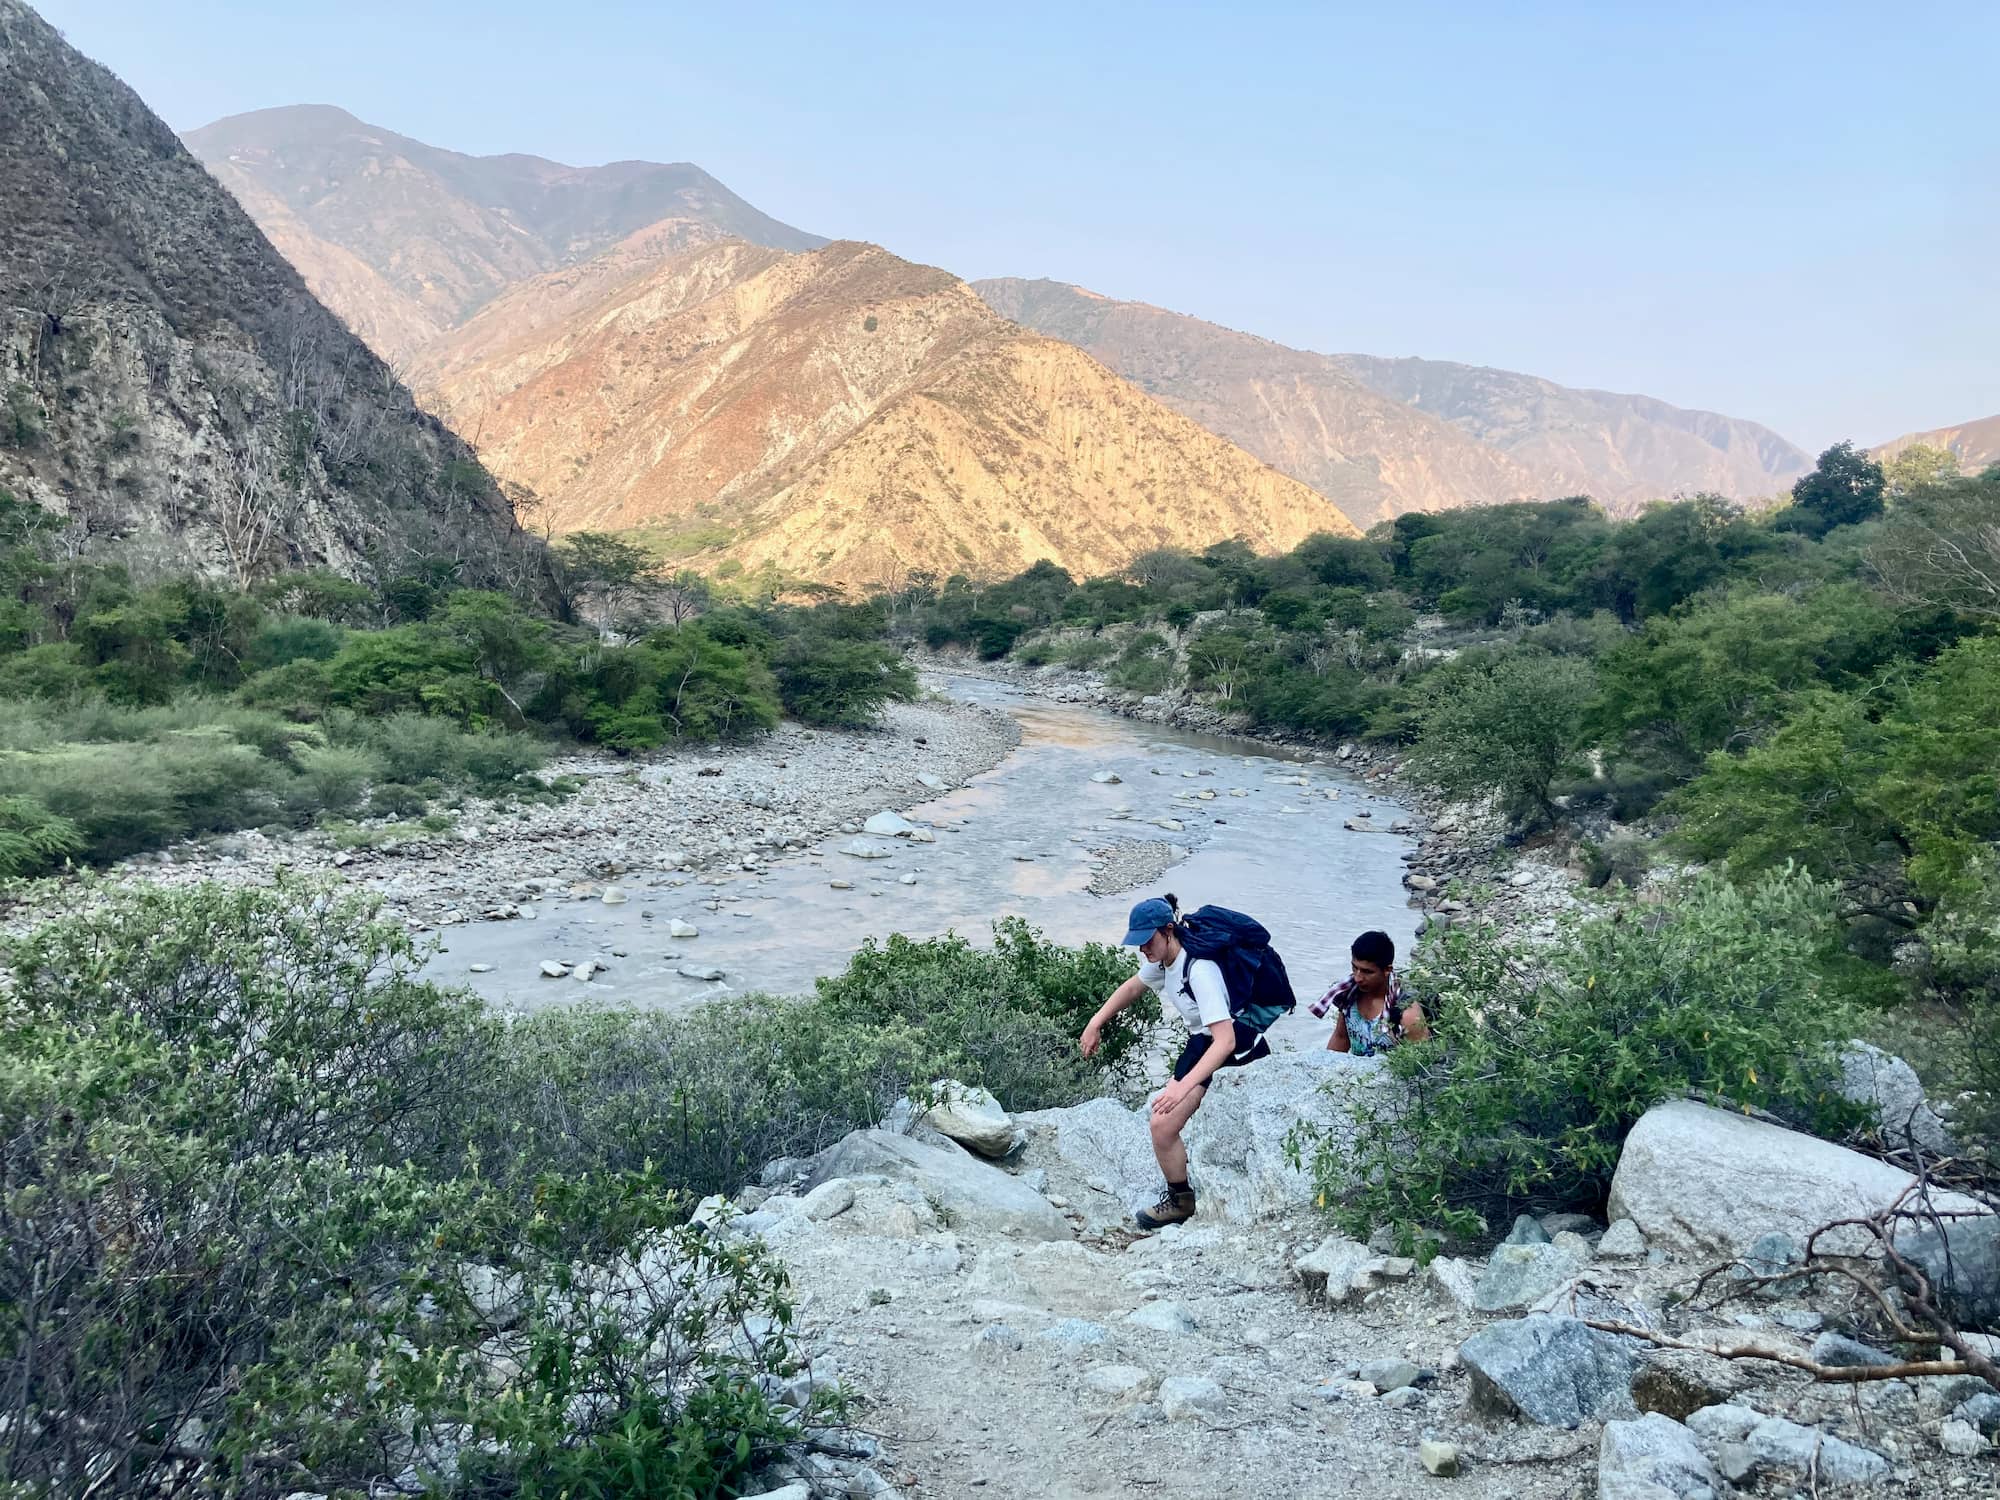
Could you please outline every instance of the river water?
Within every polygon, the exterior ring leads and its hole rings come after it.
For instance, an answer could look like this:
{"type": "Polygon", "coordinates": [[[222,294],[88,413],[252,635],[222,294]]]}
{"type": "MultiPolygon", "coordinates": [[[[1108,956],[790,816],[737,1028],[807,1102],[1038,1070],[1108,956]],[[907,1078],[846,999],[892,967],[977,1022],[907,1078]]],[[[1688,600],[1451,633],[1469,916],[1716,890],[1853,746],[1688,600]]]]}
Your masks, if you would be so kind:
{"type": "Polygon", "coordinates": [[[902,815],[934,833],[935,843],[870,837],[889,857],[863,860],[843,853],[844,835],[751,872],[629,874],[627,902],[549,901],[538,920],[469,924],[448,929],[428,976],[470,986],[492,1003],[517,1009],[594,1000],[672,1009],[746,991],[808,993],[816,976],[839,972],[864,938],[956,932],[983,942],[993,919],[1017,914],[1062,942],[1119,941],[1132,902],[1171,889],[1186,909],[1210,901],[1249,912],[1270,927],[1302,998],[1301,1014],[1281,1024],[1273,1040],[1309,1045],[1326,1027],[1303,1016],[1303,1005],[1345,972],[1350,938],[1367,927],[1387,930],[1402,951],[1413,942],[1415,918],[1400,882],[1410,841],[1385,829],[1403,810],[1332,766],[1245,742],[1133,721],[1097,709],[1043,700],[990,680],[950,678],[951,695],[1000,708],[1019,720],[1022,742],[994,769],[902,815]],[[1108,896],[1090,894],[1092,850],[1121,839],[1166,841],[1189,848],[1187,857],[1141,889],[1108,896]],[[607,964],[588,984],[539,976],[544,959],[607,964]],[[1350,831],[1344,821],[1365,811],[1384,831],[1350,831]],[[697,926],[698,937],[676,940],[667,929],[677,919],[697,926]],[[682,968],[720,968],[720,982],[686,977],[682,968]],[[1179,821],[1179,832],[1154,826],[1155,817],[1179,821]]]}

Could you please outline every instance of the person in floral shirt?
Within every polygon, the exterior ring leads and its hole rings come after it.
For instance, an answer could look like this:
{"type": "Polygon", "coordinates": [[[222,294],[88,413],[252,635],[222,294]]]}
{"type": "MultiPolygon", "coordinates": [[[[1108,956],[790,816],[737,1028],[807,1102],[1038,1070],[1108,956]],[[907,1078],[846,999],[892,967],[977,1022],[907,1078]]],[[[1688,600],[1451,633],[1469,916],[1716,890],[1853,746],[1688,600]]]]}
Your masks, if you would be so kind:
{"type": "Polygon", "coordinates": [[[1331,1012],[1337,1013],[1327,1049],[1362,1056],[1378,1055],[1405,1041],[1426,1041],[1432,1034],[1421,1005],[1406,997],[1394,971],[1395,945],[1385,932],[1372,930],[1362,933],[1351,945],[1351,977],[1337,984],[1309,1008],[1315,1017],[1324,1018],[1331,1012]]]}

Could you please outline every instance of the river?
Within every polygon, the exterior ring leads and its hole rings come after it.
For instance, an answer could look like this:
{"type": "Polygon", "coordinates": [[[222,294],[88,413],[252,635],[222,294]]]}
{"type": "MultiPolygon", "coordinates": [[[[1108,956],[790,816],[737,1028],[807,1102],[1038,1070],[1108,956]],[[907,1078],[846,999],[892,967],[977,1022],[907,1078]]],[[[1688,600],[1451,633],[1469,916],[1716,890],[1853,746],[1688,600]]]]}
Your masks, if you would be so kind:
{"type": "MultiPolygon", "coordinates": [[[[902,815],[934,833],[935,843],[871,837],[889,856],[866,860],[842,853],[845,835],[753,871],[636,874],[625,879],[626,902],[550,902],[540,920],[454,925],[427,969],[430,978],[468,985],[495,1005],[517,1009],[589,1000],[676,1009],[735,992],[807,993],[817,976],[839,972],[864,938],[958,932],[981,942],[997,917],[1017,914],[1062,942],[1118,941],[1133,901],[1171,889],[1185,908],[1212,901],[1248,912],[1269,926],[1304,1002],[1346,973],[1348,942],[1367,927],[1387,930],[1402,950],[1414,941],[1415,919],[1400,882],[1410,841],[1385,829],[1404,810],[1331,765],[1226,737],[1186,732],[1041,698],[983,679],[952,677],[945,682],[951,695],[1001,708],[1019,720],[1022,742],[994,768],[902,815]],[[1092,895],[1092,851],[1116,840],[1164,840],[1190,849],[1163,877],[1131,892],[1092,895]],[[587,984],[539,976],[546,959],[606,964],[587,984]],[[1364,812],[1385,831],[1350,831],[1344,823],[1364,812]],[[683,968],[719,968],[719,982],[686,977],[683,968]],[[676,919],[700,929],[694,939],[669,936],[676,919]],[[1178,832],[1157,827],[1155,817],[1181,822],[1178,832]]],[[[1273,1038],[1298,1044],[1316,1027],[1301,1006],[1273,1038]]]]}

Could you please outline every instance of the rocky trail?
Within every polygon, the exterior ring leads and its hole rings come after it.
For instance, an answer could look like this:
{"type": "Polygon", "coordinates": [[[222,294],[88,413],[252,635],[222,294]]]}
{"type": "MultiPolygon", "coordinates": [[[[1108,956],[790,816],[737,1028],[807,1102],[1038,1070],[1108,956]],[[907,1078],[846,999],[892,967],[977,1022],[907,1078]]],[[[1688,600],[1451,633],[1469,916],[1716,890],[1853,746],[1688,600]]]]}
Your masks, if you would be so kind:
{"type": "Polygon", "coordinates": [[[1110,1099],[1010,1118],[969,1092],[918,1119],[851,1136],[811,1162],[779,1161],[732,1203],[710,1199],[702,1213],[733,1239],[760,1238],[790,1268],[816,1383],[838,1381],[859,1399],[847,1456],[813,1455],[777,1494],[1060,1497],[1356,1494],[1687,1500],[1758,1496],[1991,1494],[2000,1472],[1990,1435],[2000,1430],[2000,1395],[1966,1375],[1831,1388],[1773,1363],[1734,1361],[1591,1330],[1579,1318],[1623,1320],[1684,1342],[1759,1340],[1770,1349],[1830,1360],[1879,1360],[1855,1305],[1808,1287],[1764,1289],[1711,1316],[1680,1305],[1688,1285],[1717,1259],[1790,1266],[1829,1196],[1860,1206],[1887,1200],[1899,1174],[1873,1159],[1695,1104],[1663,1105],[1636,1129],[1613,1196],[1614,1226],[1571,1214],[1524,1220],[1492,1251],[1426,1266],[1331,1234],[1310,1208],[1308,1180],[1285,1163],[1284,1136],[1300,1120],[1339,1132],[1342,1100],[1383,1085],[1378,1062],[1296,1051],[1224,1077],[1190,1131],[1202,1216],[1150,1237],[1132,1231],[1128,1211],[1158,1190],[1142,1116],[1110,1099]],[[1721,1192],[1679,1166],[1691,1150],[1710,1165],[1721,1192]]]}

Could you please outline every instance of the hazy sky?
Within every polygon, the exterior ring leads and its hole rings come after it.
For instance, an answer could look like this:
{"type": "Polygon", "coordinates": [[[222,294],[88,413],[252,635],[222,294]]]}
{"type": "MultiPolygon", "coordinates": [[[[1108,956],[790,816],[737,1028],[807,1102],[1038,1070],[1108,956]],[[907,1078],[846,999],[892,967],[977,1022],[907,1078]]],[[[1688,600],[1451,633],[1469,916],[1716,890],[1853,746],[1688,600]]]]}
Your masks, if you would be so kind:
{"type": "Polygon", "coordinates": [[[1310,349],[1432,356],[1500,366],[1759,419],[1812,449],[1845,435],[1865,441],[2000,412],[2000,5],[1701,3],[1262,5],[645,4],[634,0],[357,0],[311,8],[251,0],[38,0],[43,13],[181,130],[248,109],[298,102],[336,103],[375,124],[463,152],[525,151],[579,164],[626,158],[696,161],[767,213],[820,234],[868,239],[965,276],[1049,276],[1184,311],[1310,349]]]}

